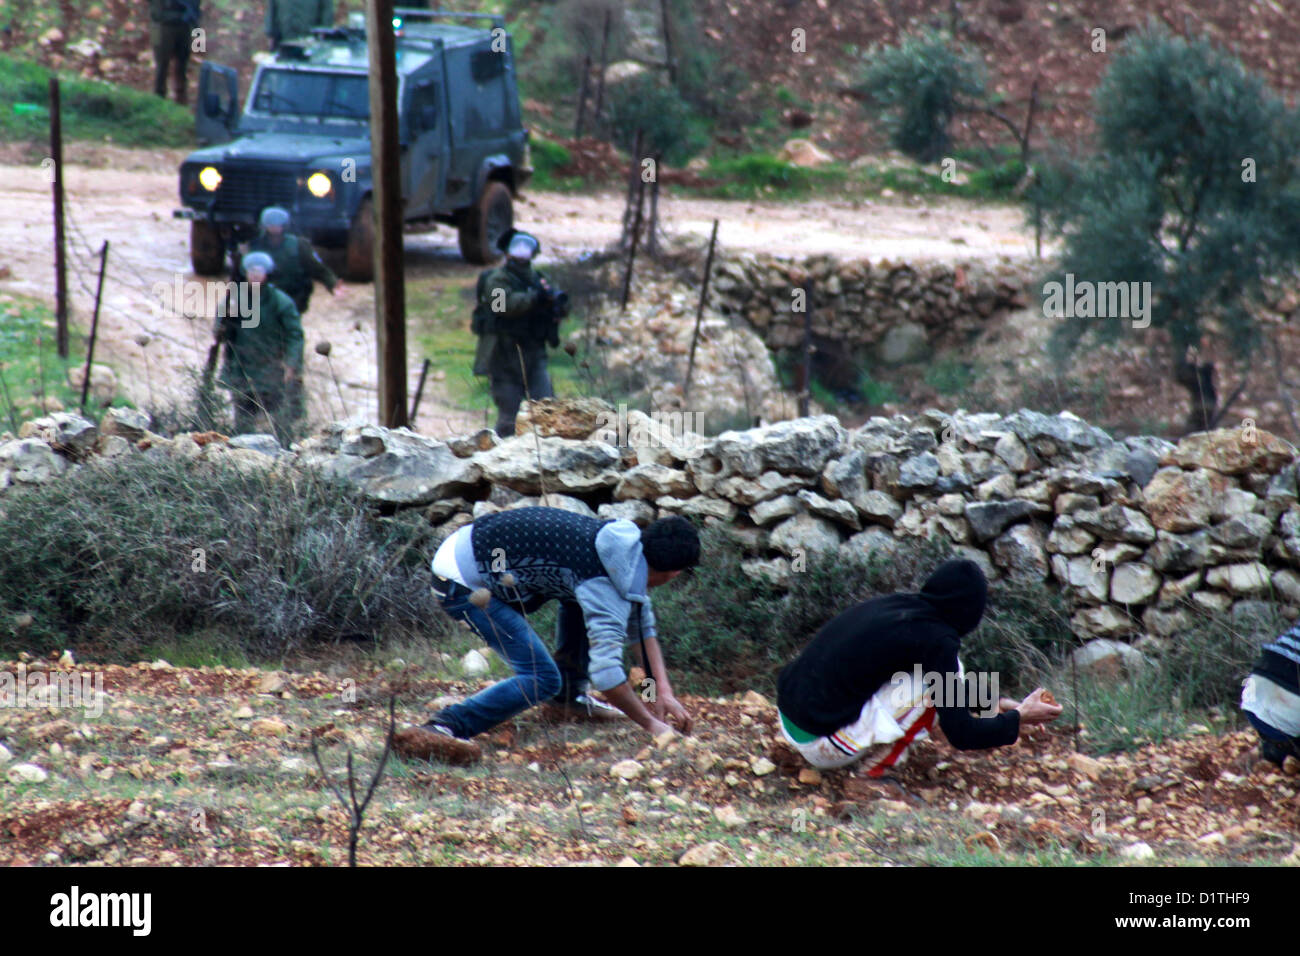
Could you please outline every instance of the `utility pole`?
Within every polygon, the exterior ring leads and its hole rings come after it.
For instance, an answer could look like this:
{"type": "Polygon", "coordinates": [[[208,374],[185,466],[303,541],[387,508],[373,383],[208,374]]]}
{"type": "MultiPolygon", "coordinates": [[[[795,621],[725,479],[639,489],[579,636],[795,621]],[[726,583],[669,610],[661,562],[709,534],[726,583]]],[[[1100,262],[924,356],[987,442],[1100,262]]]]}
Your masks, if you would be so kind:
{"type": "Polygon", "coordinates": [[[66,274],[64,216],[63,155],[62,141],[60,87],[58,78],[52,75],[49,80],[51,150],[54,167],[53,192],[56,288],[56,342],[59,358],[69,358],[68,305],[66,274]]]}
{"type": "Polygon", "coordinates": [[[376,218],[374,283],[378,368],[379,425],[394,428],[408,425],[404,288],[402,191],[399,150],[393,0],[366,0],[368,50],[369,56],[373,207],[376,218]]]}

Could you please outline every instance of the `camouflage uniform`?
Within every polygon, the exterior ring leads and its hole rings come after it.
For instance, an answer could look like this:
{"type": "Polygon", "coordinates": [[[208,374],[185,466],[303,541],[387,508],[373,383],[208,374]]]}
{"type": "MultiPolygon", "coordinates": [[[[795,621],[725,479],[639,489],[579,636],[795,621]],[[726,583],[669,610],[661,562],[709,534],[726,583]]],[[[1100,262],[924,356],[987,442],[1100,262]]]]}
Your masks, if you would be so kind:
{"type": "Polygon", "coordinates": [[[478,281],[478,306],[475,311],[474,329],[480,336],[480,350],[476,358],[475,373],[489,375],[493,400],[498,405],[497,433],[503,437],[514,435],[516,414],[524,398],[534,399],[551,397],[553,393],[548,371],[546,347],[548,340],[555,342],[556,328],[543,287],[545,276],[527,264],[519,265],[508,259],[506,264],[483,272],[478,281]]]}
{"type": "Polygon", "coordinates": [[[302,377],[304,337],[299,313],[289,296],[269,282],[262,282],[258,288],[258,323],[245,329],[238,318],[227,320],[224,327],[226,344],[225,359],[219,383],[233,392],[237,434],[253,431],[259,411],[267,412],[280,442],[287,445],[292,424],[297,417],[297,404],[293,397],[302,377]],[[288,384],[284,383],[285,365],[295,370],[295,382],[288,384]]]}
{"type": "Polygon", "coordinates": [[[167,73],[170,64],[175,63],[176,99],[178,103],[186,104],[186,70],[191,47],[191,31],[199,24],[201,0],[150,0],[151,42],[155,63],[154,91],[156,95],[165,98],[167,73]]]}
{"type": "Polygon", "coordinates": [[[271,43],[271,49],[275,50],[283,40],[307,35],[313,27],[325,27],[334,25],[334,0],[267,0],[265,31],[271,43]]]}
{"type": "Polygon", "coordinates": [[[300,315],[306,313],[312,290],[313,280],[321,282],[332,292],[339,282],[336,275],[325,265],[308,239],[297,234],[285,233],[279,243],[275,243],[264,229],[260,234],[248,243],[247,252],[265,252],[275,261],[274,285],[292,299],[300,315]]]}

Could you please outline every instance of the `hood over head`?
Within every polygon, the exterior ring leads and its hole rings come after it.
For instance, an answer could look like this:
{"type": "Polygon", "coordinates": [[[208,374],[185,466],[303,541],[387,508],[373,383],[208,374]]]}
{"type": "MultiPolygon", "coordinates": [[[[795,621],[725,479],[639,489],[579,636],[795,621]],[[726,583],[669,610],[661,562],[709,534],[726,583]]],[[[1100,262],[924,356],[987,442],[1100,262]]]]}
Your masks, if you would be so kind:
{"type": "Polygon", "coordinates": [[[987,602],[987,582],[979,566],[972,561],[965,559],[951,559],[940,565],[927,579],[920,592],[920,597],[930,605],[942,621],[950,626],[961,636],[974,630],[981,620],[987,602]]]}
{"type": "Polygon", "coordinates": [[[608,523],[598,531],[595,541],[598,556],[615,588],[624,599],[636,603],[647,602],[648,566],[642,551],[640,528],[632,520],[620,519],[608,523]]]}

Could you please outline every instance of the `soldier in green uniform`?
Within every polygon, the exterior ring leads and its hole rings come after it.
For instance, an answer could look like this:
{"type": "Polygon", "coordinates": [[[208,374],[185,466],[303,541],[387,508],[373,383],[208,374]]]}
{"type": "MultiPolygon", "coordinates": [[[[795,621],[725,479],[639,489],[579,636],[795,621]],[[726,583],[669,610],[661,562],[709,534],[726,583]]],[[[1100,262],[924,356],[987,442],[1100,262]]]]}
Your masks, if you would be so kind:
{"type": "Polygon", "coordinates": [[[263,210],[259,220],[261,232],[247,244],[246,252],[264,252],[274,260],[275,286],[291,297],[300,315],[305,314],[309,303],[314,281],[320,281],[333,295],[340,295],[344,285],[322,261],[310,241],[305,237],[288,231],[291,216],[284,208],[272,206],[263,210]]]}
{"type": "Polygon", "coordinates": [[[201,0],[150,0],[151,42],[155,63],[154,93],[165,99],[168,66],[174,64],[177,103],[186,104],[186,70],[191,47],[192,30],[199,24],[201,0]]]}
{"type": "Polygon", "coordinates": [[[312,28],[334,25],[334,0],[267,0],[265,30],[270,42],[272,51],[276,50],[282,40],[307,35],[312,28]]]}
{"type": "Polygon", "coordinates": [[[514,434],[517,411],[523,400],[551,397],[553,393],[548,370],[546,345],[558,346],[558,324],[567,311],[567,297],[553,289],[543,273],[532,268],[532,261],[540,251],[540,242],[532,235],[511,229],[497,243],[506,254],[505,264],[481,272],[477,286],[477,303],[471,328],[479,337],[474,373],[489,376],[492,397],[499,409],[495,431],[503,438],[514,434]]]}
{"type": "Polygon", "coordinates": [[[279,442],[288,446],[297,409],[293,396],[302,376],[304,336],[298,311],[290,297],[267,280],[274,269],[274,262],[265,252],[250,252],[242,258],[241,270],[251,287],[252,316],[230,316],[221,320],[226,352],[220,383],[232,391],[237,434],[254,430],[259,412],[269,417],[279,442]]]}

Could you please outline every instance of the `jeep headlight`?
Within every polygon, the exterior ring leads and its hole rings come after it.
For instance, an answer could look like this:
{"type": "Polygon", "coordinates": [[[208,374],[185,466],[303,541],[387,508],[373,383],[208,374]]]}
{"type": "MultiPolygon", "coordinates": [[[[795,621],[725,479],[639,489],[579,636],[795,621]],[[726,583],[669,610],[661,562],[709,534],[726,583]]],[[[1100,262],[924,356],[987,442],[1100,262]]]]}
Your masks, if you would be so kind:
{"type": "Polygon", "coordinates": [[[222,177],[218,169],[213,166],[206,166],[198,173],[198,180],[204,189],[210,192],[216,191],[222,181],[222,177]]]}
{"type": "Polygon", "coordinates": [[[325,198],[330,195],[333,189],[333,184],[329,175],[321,171],[317,171],[309,176],[306,181],[306,185],[309,192],[317,198],[325,198]]]}

